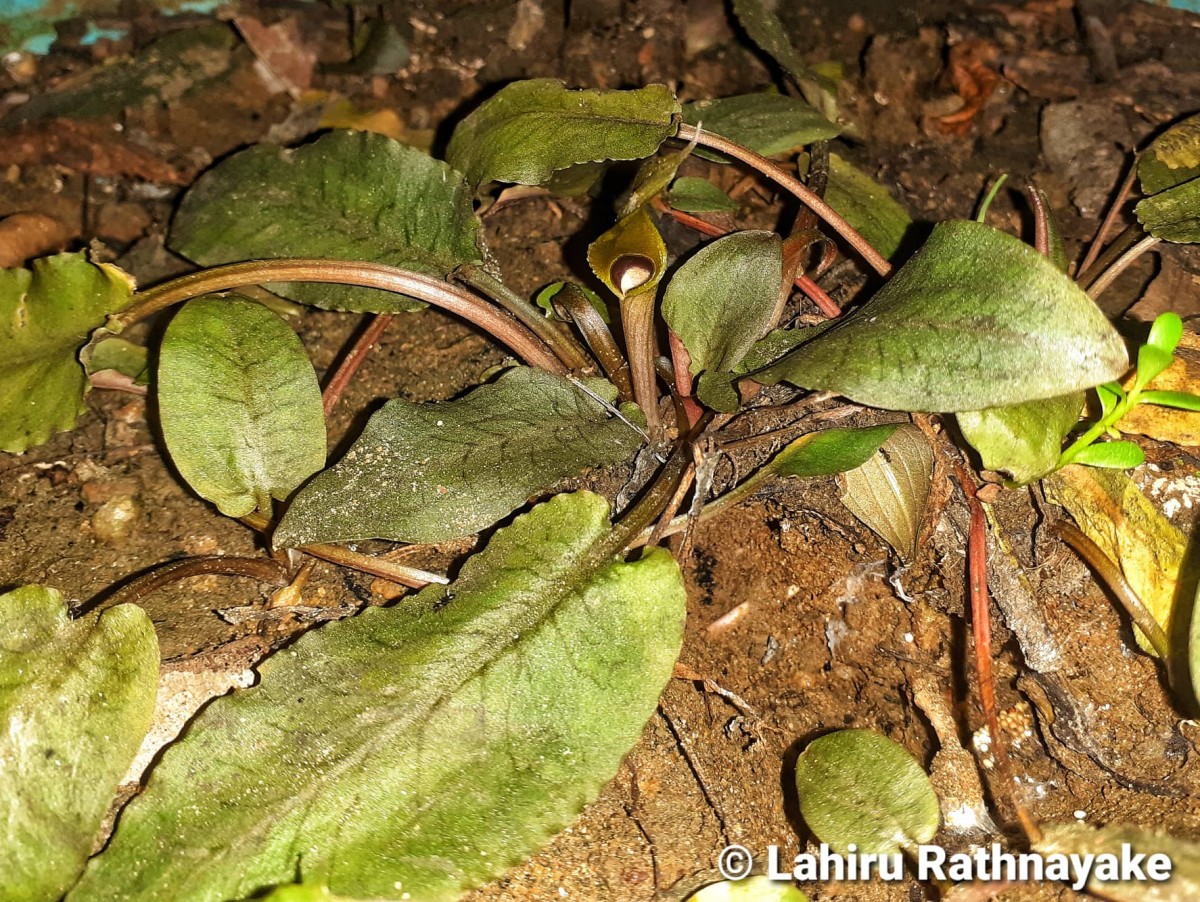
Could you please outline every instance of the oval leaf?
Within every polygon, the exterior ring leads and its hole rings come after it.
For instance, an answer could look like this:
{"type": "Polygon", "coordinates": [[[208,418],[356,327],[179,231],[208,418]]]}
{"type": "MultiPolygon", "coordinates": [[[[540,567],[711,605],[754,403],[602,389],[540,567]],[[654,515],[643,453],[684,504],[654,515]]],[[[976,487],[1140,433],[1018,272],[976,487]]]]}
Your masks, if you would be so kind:
{"type": "Polygon", "coordinates": [[[776,93],[766,92],[690,103],[683,107],[683,117],[687,123],[702,127],[705,131],[719,135],[765,156],[786,153],[817,141],[836,137],[842,130],[803,100],[776,93]]]}
{"type": "Polygon", "coordinates": [[[786,381],[808,389],[835,391],[861,403],[890,409],[953,412],[1008,405],[1063,395],[1119,378],[1129,366],[1124,342],[1093,301],[1068,277],[1035,250],[1013,236],[976,222],[953,222],[937,225],[924,247],[866,304],[838,320],[755,377],[764,382],[786,381]]]}
{"type": "Polygon", "coordinates": [[[800,809],[805,821],[819,839],[841,854],[846,854],[853,843],[859,853],[892,854],[931,841],[940,823],[940,804],[929,778],[914,759],[902,746],[876,733],[858,729],[837,731],[812,741],[796,761],[796,781],[800,809]]]}
{"type": "Polygon", "coordinates": [[[740,205],[714,184],[706,179],[691,177],[682,177],[675,180],[667,196],[670,205],[676,209],[692,213],[715,212],[735,212],[740,205]]]}
{"type": "MultiPolygon", "coordinates": [[[[340,462],[311,481],[294,499],[273,538],[277,547],[378,538],[414,543],[443,541],[468,535],[490,526],[562,478],[574,476],[586,468],[627,461],[643,441],[641,436],[564,378],[539,370],[519,366],[504,373],[494,384],[482,386],[453,402],[421,405],[393,399],[371,418],[359,439],[340,462]]],[[[588,384],[609,401],[615,400],[615,389],[599,379],[588,384]]]]}
{"type": "Polygon", "coordinates": [[[1065,437],[1077,423],[1085,398],[1081,391],[1065,396],[1011,406],[958,413],[956,417],[963,437],[978,451],[985,469],[1002,473],[1021,486],[1040,478],[1056,468],[1065,437]]]}
{"type": "Polygon", "coordinates": [[[29,585],[0,596],[0,736],[0,873],[4,899],[58,900],[82,871],[112,800],[152,721],[160,660],[154,629],[144,611],[132,605],[119,605],[96,616],[72,623],[61,595],[52,589],[29,585]]]}
{"type": "Polygon", "coordinates": [[[812,477],[840,474],[865,464],[899,428],[899,424],[857,428],[835,428],[807,434],[790,443],[772,459],[767,468],[777,476],[812,477]]]}
{"type": "Polygon", "coordinates": [[[1130,469],[1141,465],[1145,459],[1144,452],[1135,442],[1121,440],[1102,442],[1085,447],[1075,455],[1072,462],[1089,466],[1113,469],[1130,469]]]}
{"type": "Polygon", "coordinates": [[[1172,243],[1200,243],[1200,176],[1144,199],[1135,206],[1135,214],[1146,231],[1155,238],[1172,243]]]}
{"type": "Polygon", "coordinates": [[[1142,155],[1138,162],[1138,174],[1143,194],[1155,194],[1200,176],[1200,113],[1185,119],[1159,136],[1142,155]]]}
{"type": "MultiPolygon", "coordinates": [[[[171,248],[197,263],[208,266],[239,261],[291,257],[311,257],[379,262],[441,277],[463,264],[479,262],[478,221],[472,209],[471,197],[460,175],[442,162],[382,135],[338,130],[292,151],[263,143],[224,160],[199,179],[185,197],[171,227],[171,248]]],[[[276,283],[269,288],[298,302],[337,310],[390,312],[420,309],[424,303],[376,289],[312,283],[276,283]]]]}
{"type": "Polygon", "coordinates": [[[780,297],[783,276],[782,243],[777,233],[762,231],[742,231],[732,233],[707,244],[677,269],[667,286],[662,307],[663,318],[689,352],[691,370],[694,374],[709,370],[731,372],[750,349],[772,326],[780,297]]]}
{"type": "Polygon", "coordinates": [[[113,265],[89,263],[85,253],[54,255],[34,262],[31,269],[17,268],[0,270],[0,408],[0,451],[18,453],[47,440],[54,432],[71,429],[85,408],[84,397],[90,385],[76,354],[91,332],[103,324],[106,316],[128,306],[134,289],[132,278],[113,265]]]}
{"type": "Polygon", "coordinates": [[[886,187],[836,154],[830,154],[828,180],[824,199],[886,258],[891,258],[896,254],[913,222],[906,209],[894,199],[886,187]]]}
{"type": "Polygon", "coordinates": [[[570,91],[557,79],[533,79],[508,85],[466,117],[456,128],[447,149],[447,160],[475,186],[492,180],[533,185],[545,184],[554,172],[584,162],[640,159],[652,155],[675,130],[675,117],[681,106],[666,85],[652,85],[628,91],[570,91]]]}
{"type": "Polygon", "coordinates": [[[589,493],[558,496],[500,530],[450,587],[434,586],[393,608],[376,608],[309,633],[261,666],[259,686],[213,702],[155,769],[146,791],[126,808],[110,847],[92,863],[72,899],[189,900],[242,898],[263,887],[296,880],[327,885],[333,894],[396,899],[398,886],[420,901],[451,899],[510,868],[567,825],[613,776],[654,710],[681,647],[686,598],[678,567],[667,551],[655,548],[634,563],[622,562],[603,499],[589,493]]]}
{"type": "Polygon", "coordinates": [[[257,302],[231,298],[202,298],[186,303],[169,325],[163,339],[158,370],[159,409],[164,440],[176,468],[194,490],[228,516],[241,517],[257,509],[269,512],[272,498],[285,499],[325,462],[326,433],[321,396],[315,373],[302,344],[287,323],[257,302]]]}
{"type": "Polygon", "coordinates": [[[916,425],[904,424],[897,428],[874,455],[860,466],[844,473],[841,500],[854,515],[893,547],[904,561],[912,560],[916,553],[916,545],[927,508],[933,472],[933,452],[927,438],[916,425]]]}

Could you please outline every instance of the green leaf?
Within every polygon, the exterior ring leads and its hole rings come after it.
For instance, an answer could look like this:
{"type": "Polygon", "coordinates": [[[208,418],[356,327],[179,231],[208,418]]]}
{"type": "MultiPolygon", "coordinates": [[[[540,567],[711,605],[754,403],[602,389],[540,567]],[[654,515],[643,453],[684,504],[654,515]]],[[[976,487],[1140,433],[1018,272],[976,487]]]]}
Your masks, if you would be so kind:
{"type": "Polygon", "coordinates": [[[734,373],[711,370],[701,375],[695,386],[695,397],[705,406],[722,413],[733,413],[737,411],[741,402],[740,394],[736,386],[737,377],[734,373]]]}
{"type": "Polygon", "coordinates": [[[589,265],[598,278],[622,301],[626,296],[655,288],[663,275],[667,260],[666,247],[653,221],[643,206],[621,219],[589,245],[587,255],[589,265]]]}
{"type": "Polygon", "coordinates": [[[836,137],[842,130],[803,100],[772,92],[765,92],[690,103],[683,107],[684,122],[701,127],[707,132],[719,135],[765,156],[786,153],[817,141],[836,137]]]}
{"type": "MultiPolygon", "coordinates": [[[[337,130],[308,145],[289,150],[262,143],[226,159],[202,176],[186,194],[172,225],[171,247],[202,266],[257,259],[312,257],[385,263],[441,278],[460,265],[481,261],[477,241],[479,226],[468,191],[460,175],[440,161],[380,134],[337,130]]],[[[421,309],[424,303],[377,289],[310,283],[277,283],[267,287],[293,300],[325,308],[355,311],[391,312],[421,309]]]]}
{"type": "Polygon", "coordinates": [[[1183,120],[1163,133],[1147,149],[1138,160],[1138,174],[1143,194],[1152,195],[1176,186],[1200,176],[1200,113],[1183,120]]]}
{"type": "Polygon", "coordinates": [[[1174,243],[1200,243],[1200,176],[1144,199],[1135,206],[1135,213],[1139,221],[1149,234],[1161,240],[1174,243]]]}
{"type": "Polygon", "coordinates": [[[325,465],[326,434],[321,394],[313,367],[300,340],[287,323],[260,304],[245,299],[209,297],[189,301],[169,324],[163,339],[158,370],[159,412],[164,439],[175,466],[193,489],[229,517],[245,516],[256,509],[269,512],[272,498],[285,500],[302,482],[325,465]]]}
{"type": "Polygon", "coordinates": [[[891,545],[906,562],[916,557],[917,542],[927,510],[934,465],[933,452],[928,440],[918,427],[904,423],[897,427],[875,453],[859,466],[846,472],[842,477],[843,489],[841,500],[854,515],[891,545]]]}
{"type": "Polygon", "coordinates": [[[557,79],[533,79],[509,84],[465,118],[456,128],[447,149],[447,160],[474,185],[497,181],[536,185],[544,184],[554,172],[582,162],[641,159],[653,155],[661,143],[676,131],[674,118],[680,111],[680,105],[666,85],[652,85],[628,91],[570,91],[557,79]]]}
{"type": "MultiPolygon", "coordinates": [[[[540,290],[534,298],[535,303],[546,312],[548,316],[555,315],[553,302],[556,295],[569,283],[560,281],[551,284],[540,290]]],[[[575,283],[570,283],[586,296],[603,321],[608,324],[611,320],[607,306],[601,298],[593,291],[585,286],[575,283]]]]}
{"type": "Polygon", "coordinates": [[[923,248],[898,271],[872,299],[805,342],[754,378],[769,383],[783,380],[808,389],[835,391],[857,402],[890,409],[956,412],[1016,404],[1065,394],[1119,378],[1129,365],[1123,341],[1093,301],[1070,279],[1034,249],[1009,234],[975,222],[950,222],[937,225],[923,248]]]}
{"type": "MultiPolygon", "coordinates": [[[[1100,404],[1102,417],[1106,417],[1126,396],[1124,391],[1119,382],[1111,382],[1096,386],[1095,390],[1100,404]]],[[[1143,392],[1143,399],[1147,393],[1143,392]]]]}
{"type": "MultiPolygon", "coordinates": [[[[468,535],[490,526],[562,478],[574,476],[586,468],[627,461],[642,443],[641,436],[564,378],[533,368],[517,367],[506,371],[494,384],[484,385],[453,402],[421,405],[394,399],[372,416],[362,434],[339,463],[317,476],[295,497],[274,536],[275,547],[378,538],[415,543],[444,541],[468,535]]],[[[611,402],[616,391],[603,380],[589,380],[589,387],[611,402]]],[[[625,406],[626,415],[636,415],[636,407],[625,406]]]]}
{"type": "Polygon", "coordinates": [[[1087,446],[1077,453],[1071,462],[1085,465],[1110,469],[1128,469],[1136,467],[1143,463],[1145,459],[1143,450],[1134,442],[1123,440],[1102,442],[1087,446]]]}
{"type": "Polygon", "coordinates": [[[47,440],[53,432],[71,429],[86,406],[83,398],[90,387],[76,354],[91,332],[104,323],[105,317],[129,305],[134,287],[131,278],[115,266],[89,263],[85,253],[59,255],[35,260],[31,269],[17,268],[0,270],[0,398],[0,451],[18,453],[47,440]]]}
{"type": "Polygon", "coordinates": [[[143,610],[132,605],[118,605],[95,617],[71,621],[61,595],[52,589],[29,585],[0,596],[0,780],[0,872],[5,900],[58,900],[73,883],[85,864],[109,806],[150,725],[155,703],[159,667],[158,648],[153,626],[143,610]]]}
{"type": "Polygon", "coordinates": [[[858,428],[834,428],[806,434],[790,443],[772,459],[766,468],[779,477],[812,477],[833,475],[855,469],[866,463],[892,436],[900,426],[896,424],[858,428]]]}
{"type": "Polygon", "coordinates": [[[1173,354],[1182,338],[1183,330],[1183,323],[1181,317],[1176,313],[1170,311],[1162,313],[1154,320],[1146,343],[1168,354],[1173,354]]]}
{"type": "Polygon", "coordinates": [[[959,413],[956,418],[964,438],[977,450],[986,469],[1003,473],[1018,485],[1025,485],[1040,478],[1055,469],[1062,450],[1062,441],[1078,421],[1084,398],[1083,392],[1074,392],[1068,395],[1016,405],[959,413]]]}
{"type": "Polygon", "coordinates": [[[1090,894],[1116,902],[1172,902],[1200,898],[1200,845],[1191,841],[1128,825],[1112,824],[1099,828],[1077,823],[1044,825],[1042,838],[1033,844],[1036,852],[1048,856],[1112,856],[1116,861],[1120,861],[1128,844],[1128,855],[1147,856],[1142,861],[1143,866],[1150,865],[1150,856],[1163,856],[1170,876],[1167,880],[1131,880],[1125,881],[1101,879],[1100,867],[1093,867],[1085,889],[1090,894]]]}
{"type": "Polygon", "coordinates": [[[1150,404],[1196,412],[1200,412],[1200,395],[1185,392],[1160,390],[1141,391],[1138,401],[1144,404],[1150,404]]]}
{"type": "Polygon", "coordinates": [[[692,374],[708,371],[732,371],[755,343],[771,328],[779,302],[783,277],[782,242],[776,233],[764,231],[739,231],[709,242],[678,268],[668,283],[662,306],[663,319],[688,350],[692,374]]]}
{"type": "Polygon", "coordinates": [[[757,45],[782,67],[795,82],[806,100],[829,120],[835,122],[839,120],[837,100],[837,85],[833,80],[805,65],[789,38],[778,16],[768,8],[764,0],[732,0],[732,9],[739,22],[753,42],[757,45]]]}
{"type": "Polygon", "coordinates": [[[724,881],[706,886],[697,892],[687,897],[687,902],[809,902],[808,898],[801,890],[789,883],[772,879],[764,874],[736,881],[724,881]]]}
{"type": "Polygon", "coordinates": [[[345,896],[332,894],[326,886],[313,884],[290,884],[275,888],[265,896],[254,895],[254,899],[269,902],[360,902],[345,896]]]}
{"type": "Polygon", "coordinates": [[[146,347],[121,338],[113,337],[104,339],[95,345],[87,359],[85,369],[90,374],[106,371],[115,371],[135,380],[137,384],[146,384],[149,378],[148,367],[148,353],[146,347]]]}
{"type": "Polygon", "coordinates": [[[870,730],[840,730],[813,740],[796,761],[796,781],[800,809],[806,823],[819,839],[840,854],[846,854],[853,843],[860,853],[893,854],[931,841],[940,823],[940,806],[932,784],[915,759],[900,745],[870,730]]]}
{"type": "Polygon", "coordinates": [[[220,699],[205,709],[156,767],[146,790],[126,808],[110,847],[93,862],[71,899],[208,900],[239,898],[266,886],[293,881],[326,885],[336,895],[396,898],[400,889],[423,901],[457,898],[466,890],[501,874],[566,826],[612,777],[652,714],[681,647],[686,597],[678,567],[667,551],[655,548],[631,564],[617,556],[624,541],[609,528],[605,500],[583,492],[555,497],[498,532],[483,552],[470,558],[451,587],[433,586],[392,608],[377,608],[311,632],[261,666],[259,686],[220,699]]]}
{"type": "Polygon", "coordinates": [[[829,176],[824,199],[879,251],[885,257],[890,259],[896,254],[913,222],[904,207],[894,199],[886,187],[836,154],[829,154],[829,176]]]}
{"type": "Polygon", "coordinates": [[[671,206],[679,210],[692,213],[715,212],[734,212],[739,209],[739,205],[716,185],[706,179],[691,177],[682,177],[675,180],[666,198],[671,206]]]}
{"type": "Polygon", "coordinates": [[[1174,359],[1174,354],[1149,344],[1145,344],[1138,349],[1136,373],[1136,388],[1139,389],[1147,384],[1171,365],[1174,359]]]}
{"type": "Polygon", "coordinates": [[[678,169],[692,152],[690,146],[650,158],[641,162],[630,189],[619,207],[619,216],[624,217],[649,204],[665,190],[675,176],[678,169]]]}

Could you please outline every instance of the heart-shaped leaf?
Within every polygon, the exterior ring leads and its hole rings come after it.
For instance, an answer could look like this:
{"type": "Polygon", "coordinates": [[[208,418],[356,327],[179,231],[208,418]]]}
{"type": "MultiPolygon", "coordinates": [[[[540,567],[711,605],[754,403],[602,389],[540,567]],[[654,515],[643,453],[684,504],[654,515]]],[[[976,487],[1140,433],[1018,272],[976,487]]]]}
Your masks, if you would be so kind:
{"type": "Polygon", "coordinates": [[[469,559],[451,587],[434,586],[392,608],[376,608],[309,633],[260,667],[261,684],[210,704],[155,768],[146,790],[124,812],[111,845],[94,861],[71,897],[76,902],[104,898],[184,901],[242,898],[279,883],[322,883],[334,894],[366,898],[451,899],[510,868],[568,824],[614,774],[652,714],[681,647],[686,597],[678,567],[667,551],[655,548],[631,564],[617,555],[624,541],[608,525],[606,501],[587,492],[555,497],[498,532],[483,552],[469,559]]]}
{"type": "Polygon", "coordinates": [[[1135,208],[1135,214],[1146,231],[1155,238],[1172,243],[1200,243],[1200,177],[1164,190],[1139,202],[1135,208]]]}
{"type": "Polygon", "coordinates": [[[786,153],[817,141],[836,137],[842,130],[809,104],[800,99],[776,93],[765,92],[718,99],[698,101],[684,106],[683,115],[686,122],[726,138],[765,156],[786,153]]]}
{"type": "Polygon", "coordinates": [[[754,378],[767,382],[787,381],[804,388],[835,391],[863,404],[893,409],[953,412],[1011,405],[1065,394],[1119,378],[1128,367],[1127,351],[1119,335],[1086,293],[1042,255],[1015,237],[980,223],[962,221],[938,224],[924,246],[866,304],[826,328],[754,378]]]}
{"type": "Polygon", "coordinates": [[[819,839],[840,854],[847,854],[853,844],[859,853],[893,854],[931,841],[940,824],[940,806],[932,784],[915,759],[902,746],[872,731],[855,729],[837,731],[813,740],[797,759],[795,775],[800,809],[806,823],[819,839]]]}
{"type": "Polygon", "coordinates": [[[917,426],[905,424],[897,427],[876,453],[859,466],[844,473],[841,500],[854,515],[891,545],[904,561],[912,560],[916,554],[916,546],[927,508],[933,472],[933,452],[928,440],[917,426]]]}
{"type": "MultiPolygon", "coordinates": [[[[188,258],[206,266],[247,260],[289,257],[313,257],[385,263],[434,276],[445,276],[460,265],[479,262],[478,223],[463,178],[447,165],[385,136],[364,132],[337,131],[291,151],[263,143],[224,160],[199,179],[184,198],[171,229],[171,247],[188,258]]],[[[281,283],[268,286],[289,299],[337,310],[390,312],[420,309],[424,303],[376,289],[312,283],[281,283]]]]}
{"type": "Polygon", "coordinates": [[[17,268],[0,270],[0,401],[0,451],[19,453],[48,439],[53,432],[71,429],[85,408],[84,398],[89,386],[76,353],[92,331],[103,324],[107,314],[118,312],[130,303],[134,286],[131,278],[115,266],[89,263],[84,253],[58,255],[34,261],[31,269],[17,268]]]}
{"type": "Polygon", "coordinates": [[[667,286],[662,307],[663,318],[688,351],[691,371],[695,374],[705,371],[732,371],[758,339],[771,328],[780,299],[783,274],[782,243],[777,233],[764,231],[740,231],[724,236],[704,246],[677,269],[667,286]]]}
{"type": "Polygon", "coordinates": [[[139,607],[123,604],[83,620],[72,622],[60,594],[52,589],[29,585],[0,596],[0,778],[0,883],[5,900],[58,900],[82,870],[120,782],[150,726],[155,703],[159,665],[157,641],[151,621],[139,607]]]}
{"type": "Polygon", "coordinates": [[[1077,423],[1084,401],[1083,392],[1076,392],[1069,395],[1011,406],[959,413],[955,416],[965,439],[978,451],[985,468],[1002,473],[1018,484],[1023,485],[1040,478],[1055,469],[1061,452],[1063,439],[1077,423]]]}
{"type": "Polygon", "coordinates": [[[1200,177],[1200,113],[1185,119],[1163,133],[1148,148],[1138,160],[1138,174],[1143,194],[1152,195],[1200,177]]]}
{"type": "Polygon", "coordinates": [[[899,249],[913,222],[906,209],[892,197],[887,188],[836,154],[830,154],[828,183],[824,197],[831,207],[843,217],[886,258],[892,258],[899,249]]]}
{"type": "MultiPolygon", "coordinates": [[[[469,535],[491,525],[562,478],[573,476],[587,468],[627,461],[643,441],[640,435],[569,381],[538,369],[516,367],[503,374],[494,384],[485,385],[452,402],[421,405],[394,399],[373,415],[360,437],[339,463],[315,478],[295,497],[273,538],[277,547],[378,538],[414,543],[437,542],[469,535]]],[[[591,380],[588,386],[611,402],[616,391],[603,380],[591,380]]],[[[636,416],[636,408],[627,405],[625,413],[636,416]]]]}
{"type": "Polygon", "coordinates": [[[271,508],[271,498],[284,500],[308,477],[325,465],[326,434],[321,394],[313,367],[300,340],[285,321],[260,304],[244,299],[214,297],[194,300],[185,305],[168,326],[162,343],[158,372],[159,411],[164,439],[176,468],[194,490],[228,516],[236,517],[271,508]]]}
{"type": "Polygon", "coordinates": [[[639,159],[652,155],[675,130],[675,118],[681,106],[666,85],[651,85],[631,91],[569,91],[562,82],[551,79],[533,79],[509,84],[465,118],[455,130],[447,150],[447,160],[474,185],[495,181],[537,185],[546,183],[554,172],[579,163],[639,159]]]}

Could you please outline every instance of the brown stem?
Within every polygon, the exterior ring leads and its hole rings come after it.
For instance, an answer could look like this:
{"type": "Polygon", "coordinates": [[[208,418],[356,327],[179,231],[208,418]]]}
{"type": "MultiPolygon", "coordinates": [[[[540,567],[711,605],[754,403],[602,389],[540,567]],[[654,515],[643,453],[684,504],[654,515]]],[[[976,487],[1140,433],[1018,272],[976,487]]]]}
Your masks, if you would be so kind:
{"type": "Polygon", "coordinates": [[[616,386],[621,401],[632,401],[633,395],[629,365],[617,345],[607,325],[590,301],[576,285],[567,284],[554,298],[555,303],[561,305],[584,337],[590,349],[599,361],[609,379],[616,386]]]}
{"type": "Polygon", "coordinates": [[[456,277],[489,297],[511,314],[552,349],[558,358],[569,370],[583,372],[594,371],[595,365],[586,352],[573,337],[560,329],[534,305],[514,292],[500,280],[476,266],[463,266],[456,273],[456,277]]]}
{"type": "Polygon", "coordinates": [[[1086,273],[1099,255],[1109,230],[1119,214],[1120,209],[1130,192],[1137,175],[1138,165],[1138,159],[1136,155],[1130,165],[1126,176],[1108,209],[1095,237],[1090,246],[1087,254],[1077,270],[1081,274],[1086,273]]]}
{"type": "Polygon", "coordinates": [[[1044,201],[1042,193],[1035,187],[1030,187],[1028,191],[1029,200],[1033,210],[1035,229],[1034,244],[1035,248],[1042,256],[1050,258],[1050,243],[1049,212],[1044,201]]]}
{"type": "Polygon", "coordinates": [[[691,141],[739,160],[765,175],[790,192],[811,209],[855,250],[880,276],[887,277],[892,273],[892,266],[872,245],[826,202],[801,182],[766,158],[740,145],[687,124],[680,124],[676,137],[681,140],[691,141]]]}
{"type": "Polygon", "coordinates": [[[425,275],[377,263],[306,258],[288,258],[237,263],[203,270],[174,279],[139,294],[139,299],[122,313],[110,318],[110,330],[119,331],[174,304],[200,296],[250,285],[277,282],[320,282],[374,288],[410,296],[453,313],[472,323],[506,344],[529,364],[563,375],[568,370],[546,344],[519,323],[482,299],[456,286],[425,275]]]}
{"type": "Polygon", "coordinates": [[[323,393],[323,402],[325,417],[329,416],[349,383],[373,347],[380,339],[394,317],[394,314],[378,314],[373,316],[368,326],[355,341],[338,366],[323,393]]]}
{"type": "Polygon", "coordinates": [[[265,557],[246,557],[215,555],[189,558],[164,564],[127,584],[114,594],[113,600],[123,603],[139,603],[151,594],[175,582],[194,576],[215,575],[240,576],[254,579],[277,586],[286,586],[289,581],[287,569],[282,563],[265,557]]]}
{"type": "Polygon", "coordinates": [[[622,320],[629,360],[634,398],[646,417],[648,433],[656,440],[661,436],[661,421],[658,409],[658,395],[654,362],[657,355],[654,318],[656,295],[655,286],[651,285],[643,289],[636,289],[622,299],[620,305],[622,320]]]}
{"type": "Polygon", "coordinates": [[[1165,631],[1148,609],[1124,576],[1119,566],[1094,542],[1078,528],[1064,520],[1059,520],[1052,525],[1053,530],[1076,551],[1102,580],[1146,637],[1152,647],[1165,664],[1170,661],[1170,645],[1165,631]]]}
{"type": "Polygon", "coordinates": [[[686,426],[681,428],[690,430],[703,414],[703,410],[694,398],[693,379],[690,367],[690,355],[680,339],[672,330],[668,329],[668,338],[674,381],[674,390],[686,419],[686,426]]]}
{"type": "Polygon", "coordinates": [[[1158,244],[1160,240],[1153,236],[1147,235],[1119,256],[1092,280],[1087,289],[1089,296],[1095,301],[1116,279],[1119,275],[1141,255],[1158,244]]]}

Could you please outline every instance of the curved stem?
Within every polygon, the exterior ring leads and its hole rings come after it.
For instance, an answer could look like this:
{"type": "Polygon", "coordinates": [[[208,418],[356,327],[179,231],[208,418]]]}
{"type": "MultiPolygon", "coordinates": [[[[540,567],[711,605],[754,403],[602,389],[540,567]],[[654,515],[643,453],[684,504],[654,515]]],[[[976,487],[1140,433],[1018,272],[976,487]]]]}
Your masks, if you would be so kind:
{"type": "Polygon", "coordinates": [[[549,346],[568,369],[575,371],[595,370],[595,364],[573,337],[560,329],[534,305],[514,292],[500,280],[478,267],[469,265],[460,268],[456,274],[459,279],[489,297],[511,314],[549,346]]]}
{"type": "Polygon", "coordinates": [[[334,372],[323,392],[323,404],[325,416],[329,416],[354,375],[365,360],[370,351],[380,339],[395,315],[385,313],[373,315],[369,324],[355,341],[334,372]]]}
{"type": "Polygon", "coordinates": [[[1089,296],[1094,300],[1100,296],[1125,269],[1144,253],[1159,243],[1160,239],[1147,235],[1119,256],[1091,282],[1087,289],[1089,296]]]}
{"type": "Polygon", "coordinates": [[[1078,272],[1086,273],[1095,261],[1103,247],[1104,241],[1131,190],[1137,176],[1138,166],[1138,156],[1135,154],[1124,179],[1116,195],[1110,205],[1084,259],[1079,266],[1078,272]]]}
{"type": "Polygon", "coordinates": [[[147,596],[175,582],[191,577],[207,575],[221,575],[246,577],[278,586],[288,585],[287,568],[279,562],[265,557],[245,557],[221,555],[213,555],[189,558],[164,564],[137,578],[114,593],[113,599],[121,602],[140,603],[147,596]]]}
{"type": "Polygon", "coordinates": [[[432,277],[377,263],[306,258],[287,258],[230,264],[203,270],[174,279],[140,293],[139,300],[109,321],[113,330],[118,331],[179,302],[203,295],[251,285],[275,282],[319,282],[374,288],[410,296],[458,315],[506,344],[528,363],[558,374],[565,374],[568,370],[548,346],[518,322],[480,298],[456,286],[432,277]]]}
{"type": "Polygon", "coordinates": [[[620,308],[631,373],[631,378],[634,397],[646,418],[648,431],[655,441],[660,438],[661,424],[658,408],[658,394],[654,364],[656,353],[656,340],[654,319],[656,294],[654,286],[643,289],[636,289],[621,300],[620,308]]]}
{"type": "Polygon", "coordinates": [[[582,334],[592,352],[599,361],[609,379],[616,386],[621,401],[631,401],[633,397],[629,366],[616,343],[609,328],[591,302],[578,287],[568,283],[554,298],[555,304],[560,305],[582,334]]]}
{"type": "Polygon", "coordinates": [[[886,259],[858,232],[826,202],[807,187],[797,178],[784,171],[770,160],[740,145],[687,124],[680,124],[676,137],[682,140],[691,141],[739,160],[767,176],[794,195],[814,212],[836,232],[880,275],[886,277],[891,274],[892,268],[886,259]]]}

